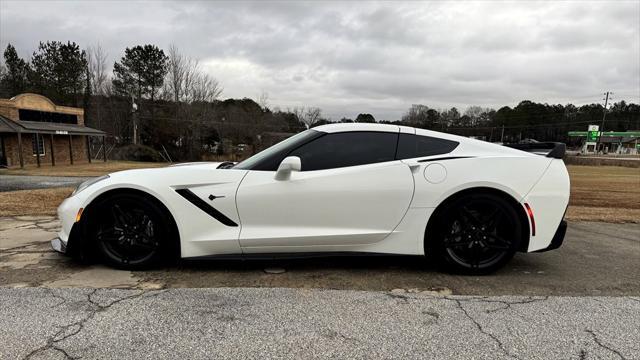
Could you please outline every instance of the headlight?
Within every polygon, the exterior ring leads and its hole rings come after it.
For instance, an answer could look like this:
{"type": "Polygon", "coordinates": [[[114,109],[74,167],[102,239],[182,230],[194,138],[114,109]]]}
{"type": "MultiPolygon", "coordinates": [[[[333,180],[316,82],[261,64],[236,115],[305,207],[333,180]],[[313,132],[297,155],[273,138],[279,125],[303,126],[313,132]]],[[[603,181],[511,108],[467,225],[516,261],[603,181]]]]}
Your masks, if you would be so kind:
{"type": "Polygon", "coordinates": [[[71,195],[72,196],[80,192],[90,186],[98,182],[109,178],[111,176],[107,175],[106,175],[88,180],[82,183],[75,189],[71,195]]]}

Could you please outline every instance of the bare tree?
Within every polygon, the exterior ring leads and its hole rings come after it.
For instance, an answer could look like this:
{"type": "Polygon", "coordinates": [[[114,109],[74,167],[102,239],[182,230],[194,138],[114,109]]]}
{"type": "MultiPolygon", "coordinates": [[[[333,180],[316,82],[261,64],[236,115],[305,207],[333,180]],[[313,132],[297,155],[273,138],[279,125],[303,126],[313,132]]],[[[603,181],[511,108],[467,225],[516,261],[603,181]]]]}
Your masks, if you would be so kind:
{"type": "Polygon", "coordinates": [[[183,55],[175,45],[171,45],[168,52],[169,56],[169,70],[167,76],[167,90],[171,96],[171,100],[177,103],[182,102],[189,103],[203,101],[210,102],[218,98],[222,92],[222,88],[217,80],[203,71],[199,64],[198,60],[183,55]]]}
{"type": "Polygon", "coordinates": [[[217,80],[203,70],[197,60],[183,55],[175,45],[171,45],[168,52],[169,56],[169,69],[166,79],[165,97],[173,102],[175,107],[175,119],[176,123],[180,121],[186,123],[182,128],[181,143],[189,146],[187,150],[192,158],[194,151],[200,151],[203,135],[208,126],[207,121],[211,118],[212,104],[222,93],[222,88],[217,80]]]}
{"type": "Polygon", "coordinates": [[[321,112],[320,108],[314,107],[310,107],[305,109],[304,107],[295,107],[291,112],[295,115],[298,121],[305,125],[308,130],[310,128],[320,120],[321,112]]]}
{"type": "Polygon", "coordinates": [[[411,125],[416,125],[425,124],[427,121],[427,114],[429,107],[424,105],[418,104],[412,104],[409,110],[403,115],[402,120],[405,123],[411,125]]]}
{"type": "Polygon", "coordinates": [[[303,123],[305,123],[303,121],[305,112],[305,108],[302,106],[300,107],[295,107],[292,109],[287,108],[287,111],[285,111],[291,113],[294,115],[298,122],[303,123]]]}
{"type": "Polygon", "coordinates": [[[477,124],[480,117],[483,112],[485,112],[485,109],[479,106],[469,106],[465,111],[464,115],[465,115],[470,118],[471,123],[468,125],[474,126],[477,124]]]}
{"type": "Polygon", "coordinates": [[[217,99],[221,94],[223,90],[218,81],[214,78],[208,74],[200,71],[194,75],[193,82],[190,86],[191,100],[193,102],[211,102],[217,99]]]}
{"type": "Polygon", "coordinates": [[[269,101],[269,94],[263,89],[258,97],[258,103],[262,109],[264,111],[266,111],[268,109],[269,101]]]}
{"type": "Polygon", "coordinates": [[[194,101],[193,96],[193,89],[198,81],[200,74],[200,66],[198,60],[192,59],[187,59],[185,66],[184,76],[182,84],[182,88],[181,92],[182,96],[181,100],[188,103],[194,101]]]}
{"type": "Polygon", "coordinates": [[[169,61],[168,65],[169,69],[167,73],[166,90],[169,94],[171,98],[177,105],[181,99],[185,74],[187,72],[188,60],[185,56],[181,54],[176,46],[171,44],[168,51],[169,61]]]}
{"type": "Polygon", "coordinates": [[[107,54],[99,43],[98,45],[87,47],[87,58],[89,70],[89,74],[92,82],[92,93],[96,95],[107,95],[107,87],[110,82],[108,78],[107,63],[107,54]]]}

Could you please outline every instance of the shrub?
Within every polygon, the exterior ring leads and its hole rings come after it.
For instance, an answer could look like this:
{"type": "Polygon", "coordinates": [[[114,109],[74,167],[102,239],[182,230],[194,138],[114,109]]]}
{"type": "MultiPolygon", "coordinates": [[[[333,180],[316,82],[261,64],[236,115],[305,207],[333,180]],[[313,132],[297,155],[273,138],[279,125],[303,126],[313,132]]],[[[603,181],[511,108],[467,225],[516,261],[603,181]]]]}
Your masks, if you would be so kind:
{"type": "Polygon", "coordinates": [[[110,156],[110,158],[114,160],[140,161],[151,162],[162,162],[165,160],[160,156],[159,152],[148,146],[130,144],[114,149],[110,156]]]}

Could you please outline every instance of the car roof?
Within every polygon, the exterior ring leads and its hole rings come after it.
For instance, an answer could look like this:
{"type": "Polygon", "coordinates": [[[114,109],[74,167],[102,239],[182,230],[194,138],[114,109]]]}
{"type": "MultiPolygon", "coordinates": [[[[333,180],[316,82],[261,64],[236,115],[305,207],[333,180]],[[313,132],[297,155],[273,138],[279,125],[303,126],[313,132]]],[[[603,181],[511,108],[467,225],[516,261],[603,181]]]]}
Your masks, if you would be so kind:
{"type": "Polygon", "coordinates": [[[387,124],[371,123],[336,123],[332,124],[328,124],[319,126],[313,128],[313,130],[329,133],[341,132],[358,131],[366,131],[389,132],[398,133],[396,132],[411,133],[415,133],[415,129],[410,127],[387,124]]]}

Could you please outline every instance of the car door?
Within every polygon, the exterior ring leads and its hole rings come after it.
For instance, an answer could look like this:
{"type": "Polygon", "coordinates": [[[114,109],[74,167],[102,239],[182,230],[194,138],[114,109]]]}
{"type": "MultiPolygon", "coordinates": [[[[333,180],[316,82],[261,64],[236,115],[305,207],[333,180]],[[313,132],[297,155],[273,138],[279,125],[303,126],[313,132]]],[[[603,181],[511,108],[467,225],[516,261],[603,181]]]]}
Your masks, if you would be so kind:
{"type": "Polygon", "coordinates": [[[414,186],[411,171],[408,166],[395,158],[398,133],[388,132],[344,132],[326,134],[290,152],[286,156],[298,156],[301,160],[301,171],[292,173],[288,180],[276,180],[274,171],[250,171],[239,186],[237,197],[238,210],[242,225],[240,236],[240,245],[245,253],[266,252],[317,251],[338,249],[345,246],[372,244],[382,240],[399,224],[410,204],[414,186]]]}

